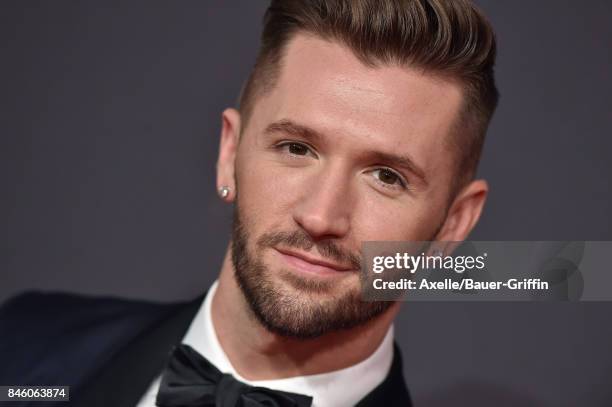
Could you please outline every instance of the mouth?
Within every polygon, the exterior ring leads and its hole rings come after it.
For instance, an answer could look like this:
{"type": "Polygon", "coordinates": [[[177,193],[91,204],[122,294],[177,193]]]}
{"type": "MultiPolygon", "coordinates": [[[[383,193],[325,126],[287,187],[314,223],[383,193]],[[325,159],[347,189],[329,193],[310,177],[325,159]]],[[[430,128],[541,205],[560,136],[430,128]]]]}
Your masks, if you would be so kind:
{"type": "Polygon", "coordinates": [[[275,250],[286,264],[292,268],[304,272],[322,275],[336,274],[356,271],[352,268],[320,258],[311,255],[300,251],[281,248],[274,248],[275,250]]]}

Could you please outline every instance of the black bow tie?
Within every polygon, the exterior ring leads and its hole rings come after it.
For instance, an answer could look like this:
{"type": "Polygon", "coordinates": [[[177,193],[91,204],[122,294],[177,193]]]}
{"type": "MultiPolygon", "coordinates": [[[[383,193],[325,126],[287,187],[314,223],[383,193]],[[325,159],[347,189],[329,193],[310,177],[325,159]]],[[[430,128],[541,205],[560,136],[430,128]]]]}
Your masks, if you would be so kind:
{"type": "Polygon", "coordinates": [[[157,406],[164,407],[287,407],[306,407],[311,406],[312,398],[304,395],[251,386],[234,379],[231,375],[222,373],[205,358],[188,345],[179,345],[172,351],[170,359],[162,375],[161,383],[156,402],[157,406]]]}

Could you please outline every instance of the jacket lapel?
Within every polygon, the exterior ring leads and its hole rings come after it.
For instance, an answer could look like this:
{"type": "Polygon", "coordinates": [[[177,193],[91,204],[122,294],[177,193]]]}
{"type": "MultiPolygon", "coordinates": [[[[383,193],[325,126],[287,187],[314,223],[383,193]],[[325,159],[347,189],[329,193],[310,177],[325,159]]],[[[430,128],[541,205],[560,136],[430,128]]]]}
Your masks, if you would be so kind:
{"type": "Polygon", "coordinates": [[[154,378],[161,373],[172,347],[180,343],[203,300],[203,295],[179,308],[178,310],[143,332],[131,342],[124,344],[113,359],[108,363],[91,379],[82,387],[73,392],[74,398],[71,394],[71,405],[86,407],[123,407],[134,407],[138,402],[154,378]]]}
{"type": "Polygon", "coordinates": [[[384,381],[361,400],[355,407],[376,407],[380,406],[391,407],[410,407],[412,405],[408,389],[407,389],[403,375],[403,369],[400,349],[394,342],[394,352],[392,365],[388,374],[384,381]]]}

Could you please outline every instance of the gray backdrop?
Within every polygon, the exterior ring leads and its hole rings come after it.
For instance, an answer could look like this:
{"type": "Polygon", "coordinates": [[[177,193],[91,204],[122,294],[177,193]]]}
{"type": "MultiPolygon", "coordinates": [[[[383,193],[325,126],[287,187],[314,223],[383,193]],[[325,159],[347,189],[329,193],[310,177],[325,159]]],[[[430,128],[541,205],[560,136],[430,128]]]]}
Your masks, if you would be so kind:
{"type": "MultiPolygon", "coordinates": [[[[264,1],[148,1],[144,2],[4,1],[0,4],[0,137],[0,245],[0,300],[27,289],[60,290],[170,301],[194,297],[216,277],[227,240],[231,211],[215,198],[214,173],[221,109],[232,104],[255,56],[264,1]]],[[[612,240],[610,210],[612,197],[608,182],[611,171],[611,73],[612,3],[605,1],[484,1],[480,3],[495,25],[499,42],[497,74],[502,100],[490,131],[480,172],[493,186],[482,221],[471,237],[478,240],[612,240]]],[[[396,324],[398,341],[403,349],[406,376],[417,406],[471,405],[608,406],[612,404],[611,303],[499,304],[409,303],[396,324]]]]}

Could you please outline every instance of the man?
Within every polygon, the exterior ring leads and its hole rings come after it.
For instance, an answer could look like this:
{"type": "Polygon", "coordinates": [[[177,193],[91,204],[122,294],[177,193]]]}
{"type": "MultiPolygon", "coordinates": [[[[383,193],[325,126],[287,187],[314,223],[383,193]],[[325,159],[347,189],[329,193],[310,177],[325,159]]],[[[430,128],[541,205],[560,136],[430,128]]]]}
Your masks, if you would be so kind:
{"type": "Polygon", "coordinates": [[[23,296],[9,303],[0,316],[5,329],[18,329],[26,334],[1,349],[9,360],[2,378],[19,376],[18,384],[71,384],[72,400],[79,405],[182,406],[186,405],[249,406],[288,405],[349,406],[410,405],[398,348],[393,346],[393,320],[399,310],[399,302],[361,302],[359,280],[361,242],[380,240],[465,240],[480,216],[488,190],[485,180],[473,180],[486,129],[498,99],[493,78],[495,43],[490,24],[470,2],[461,0],[319,0],[313,1],[273,0],[266,14],[261,48],[253,71],[241,95],[240,108],[223,111],[216,184],[221,198],[235,207],[232,237],[218,279],[205,296],[190,303],[167,306],[126,301],[37,294],[23,296]],[[55,314],[53,325],[39,316],[42,307],[55,314]],[[42,344],[39,334],[51,339],[42,344]]]}

